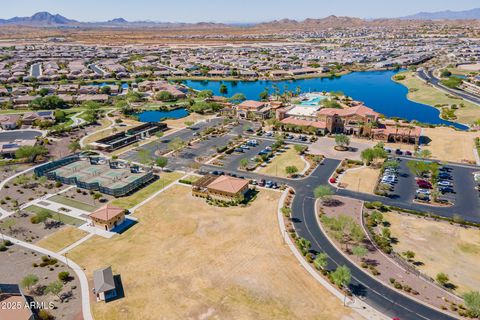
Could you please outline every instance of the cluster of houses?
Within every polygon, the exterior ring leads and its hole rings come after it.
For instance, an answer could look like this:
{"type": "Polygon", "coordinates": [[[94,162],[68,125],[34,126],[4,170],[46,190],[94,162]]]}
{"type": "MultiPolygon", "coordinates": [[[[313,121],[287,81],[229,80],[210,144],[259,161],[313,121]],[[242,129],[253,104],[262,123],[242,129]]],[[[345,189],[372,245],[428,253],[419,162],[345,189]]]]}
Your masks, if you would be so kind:
{"type": "Polygon", "coordinates": [[[55,124],[56,119],[53,111],[39,111],[37,112],[27,112],[23,114],[6,114],[0,115],[0,127],[4,130],[13,130],[19,128],[23,125],[30,126],[34,124],[39,121],[43,122],[47,121],[55,124]]]}
{"type": "Polygon", "coordinates": [[[478,60],[478,44],[463,42],[461,38],[437,36],[425,37],[421,34],[412,33],[405,37],[405,29],[385,28],[372,29],[360,28],[353,30],[324,30],[309,33],[291,32],[288,36],[293,39],[303,39],[307,37],[313,39],[329,39],[329,43],[319,42],[297,43],[278,45],[263,45],[247,44],[227,46],[222,45],[170,47],[156,45],[115,47],[111,46],[77,45],[66,45],[59,43],[49,43],[0,48],[0,83],[15,83],[34,80],[42,82],[49,82],[61,80],[118,79],[145,77],[167,78],[172,77],[196,77],[283,78],[339,71],[338,66],[360,64],[366,67],[382,68],[400,65],[405,66],[422,62],[441,53],[448,54],[459,59],[478,60]]]}
{"type": "Polygon", "coordinates": [[[95,101],[100,103],[104,103],[109,101],[111,95],[116,95],[121,93],[124,89],[123,87],[113,83],[98,85],[93,84],[87,85],[81,85],[73,83],[68,84],[43,84],[35,88],[31,86],[24,85],[14,86],[9,89],[5,87],[0,87],[0,104],[4,104],[10,102],[13,108],[24,108],[30,104],[33,100],[45,95],[56,95],[67,103],[81,103],[87,101],[95,101]],[[103,88],[109,87],[107,94],[103,88]]]}

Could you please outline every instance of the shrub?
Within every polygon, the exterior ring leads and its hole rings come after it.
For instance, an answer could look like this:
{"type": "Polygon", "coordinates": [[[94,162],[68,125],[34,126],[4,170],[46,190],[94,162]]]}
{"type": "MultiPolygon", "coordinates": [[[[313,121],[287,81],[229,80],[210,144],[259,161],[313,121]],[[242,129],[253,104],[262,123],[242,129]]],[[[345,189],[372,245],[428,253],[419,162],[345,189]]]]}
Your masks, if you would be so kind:
{"type": "Polygon", "coordinates": [[[69,280],[70,276],[69,272],[67,271],[63,271],[58,274],[58,279],[65,282],[69,280]]]}
{"type": "Polygon", "coordinates": [[[395,282],[394,285],[395,288],[400,290],[403,289],[403,285],[401,283],[397,282],[395,282]]]}

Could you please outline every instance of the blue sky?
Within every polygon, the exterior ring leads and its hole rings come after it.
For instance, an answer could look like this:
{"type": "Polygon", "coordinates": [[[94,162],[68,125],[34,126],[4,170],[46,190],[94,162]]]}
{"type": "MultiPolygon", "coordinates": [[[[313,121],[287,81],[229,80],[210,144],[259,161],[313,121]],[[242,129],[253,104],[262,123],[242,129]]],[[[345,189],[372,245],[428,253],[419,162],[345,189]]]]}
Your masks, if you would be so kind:
{"type": "Polygon", "coordinates": [[[122,17],[128,20],[152,20],[156,21],[187,22],[211,21],[222,22],[250,22],[269,21],[274,19],[289,18],[293,19],[320,18],[333,14],[366,18],[391,17],[403,16],[421,11],[462,10],[480,7],[480,2],[476,0],[335,0],[13,0],[0,0],[0,18],[9,18],[15,16],[29,16],[38,11],[48,11],[52,13],[58,13],[70,18],[83,21],[103,21],[118,17],[122,17]]]}

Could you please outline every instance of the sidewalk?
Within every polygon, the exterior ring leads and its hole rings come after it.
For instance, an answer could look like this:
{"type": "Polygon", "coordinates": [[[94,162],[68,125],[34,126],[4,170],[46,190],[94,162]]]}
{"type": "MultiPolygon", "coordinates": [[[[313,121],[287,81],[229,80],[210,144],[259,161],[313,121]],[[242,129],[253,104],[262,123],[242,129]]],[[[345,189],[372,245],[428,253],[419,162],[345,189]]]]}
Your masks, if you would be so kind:
{"type": "Polygon", "coordinates": [[[67,265],[71,269],[75,272],[80,282],[81,292],[82,306],[83,320],[93,320],[90,308],[90,295],[87,277],[81,267],[71,260],[62,255],[23,241],[14,238],[6,235],[0,234],[5,239],[11,241],[14,245],[18,245],[31,250],[36,251],[45,255],[48,255],[67,265]]]}

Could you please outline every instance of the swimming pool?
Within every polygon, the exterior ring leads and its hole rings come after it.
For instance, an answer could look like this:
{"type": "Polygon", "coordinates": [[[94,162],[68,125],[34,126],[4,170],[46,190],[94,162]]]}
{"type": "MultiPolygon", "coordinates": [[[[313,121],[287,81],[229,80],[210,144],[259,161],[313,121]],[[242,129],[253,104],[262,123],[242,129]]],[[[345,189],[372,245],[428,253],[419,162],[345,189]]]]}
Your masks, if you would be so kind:
{"type": "Polygon", "coordinates": [[[323,99],[325,99],[325,97],[323,96],[318,96],[313,98],[312,98],[308,100],[300,102],[300,105],[305,106],[318,106],[323,99]]]}

